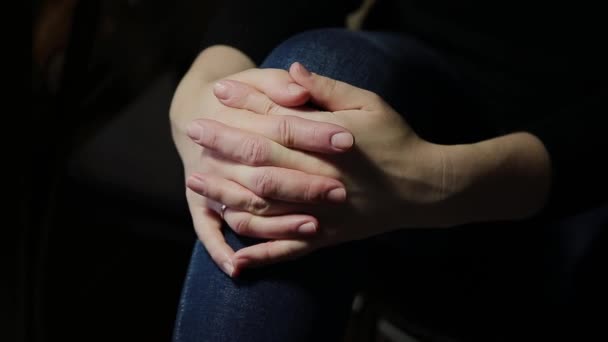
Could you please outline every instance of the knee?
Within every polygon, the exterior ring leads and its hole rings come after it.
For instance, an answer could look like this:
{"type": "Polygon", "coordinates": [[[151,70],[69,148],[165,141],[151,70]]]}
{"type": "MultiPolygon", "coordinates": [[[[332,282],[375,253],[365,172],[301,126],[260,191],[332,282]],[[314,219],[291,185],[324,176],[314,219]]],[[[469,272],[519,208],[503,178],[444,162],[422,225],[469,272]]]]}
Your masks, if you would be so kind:
{"type": "Polygon", "coordinates": [[[381,45],[374,39],[374,35],[366,34],[362,32],[336,28],[331,28],[302,32],[284,41],[271,52],[261,66],[263,68],[275,68],[287,70],[295,62],[300,62],[311,71],[373,91],[379,91],[386,75],[382,72],[378,73],[378,70],[388,70],[384,68],[379,68],[377,64],[387,64],[387,55],[381,45]]]}
{"type": "Polygon", "coordinates": [[[373,53],[374,48],[368,39],[359,32],[336,28],[329,28],[303,32],[293,36],[280,44],[270,53],[262,64],[263,68],[273,68],[288,69],[291,64],[298,61],[314,72],[338,79],[343,78],[346,70],[350,70],[365,59],[369,59],[369,55],[373,53]]]}

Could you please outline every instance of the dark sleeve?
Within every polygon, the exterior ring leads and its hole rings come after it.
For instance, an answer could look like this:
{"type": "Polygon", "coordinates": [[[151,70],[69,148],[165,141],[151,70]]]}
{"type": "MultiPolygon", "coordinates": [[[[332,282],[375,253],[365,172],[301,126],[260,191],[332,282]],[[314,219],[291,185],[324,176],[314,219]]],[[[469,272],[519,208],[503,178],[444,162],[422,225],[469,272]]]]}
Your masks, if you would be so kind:
{"type": "Polygon", "coordinates": [[[548,201],[540,217],[557,218],[575,214],[607,202],[608,194],[608,128],[605,124],[608,113],[608,89],[603,89],[598,93],[594,94],[577,105],[552,114],[541,121],[529,127],[528,131],[536,135],[544,144],[550,155],[552,167],[552,184],[548,201]]]}
{"type": "Polygon", "coordinates": [[[240,50],[250,57],[258,65],[274,47],[294,34],[311,29],[327,27],[344,27],[347,14],[357,9],[362,1],[358,0],[316,0],[296,1],[274,0],[253,1],[249,0],[223,0],[218,2],[210,19],[204,35],[201,49],[216,44],[229,45],[240,50]]]}

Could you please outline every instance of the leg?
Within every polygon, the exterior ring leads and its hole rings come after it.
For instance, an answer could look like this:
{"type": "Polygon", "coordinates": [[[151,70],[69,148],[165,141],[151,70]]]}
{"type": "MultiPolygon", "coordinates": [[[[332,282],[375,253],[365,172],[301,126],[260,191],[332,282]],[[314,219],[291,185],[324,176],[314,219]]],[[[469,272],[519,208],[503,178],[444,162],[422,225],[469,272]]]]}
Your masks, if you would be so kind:
{"type": "Polygon", "coordinates": [[[451,144],[477,141],[495,134],[490,123],[486,122],[483,115],[487,110],[481,107],[476,88],[465,78],[453,70],[443,58],[417,41],[407,36],[391,33],[350,31],[342,29],[323,29],[301,33],[289,39],[277,47],[262,64],[261,68],[273,68],[288,69],[293,62],[301,62],[312,71],[377,93],[394,108],[405,117],[414,130],[425,139],[440,143],[451,144]]]}
{"type": "MultiPolygon", "coordinates": [[[[347,320],[359,272],[364,272],[364,265],[357,265],[354,246],[346,246],[321,252],[304,259],[250,272],[234,281],[218,270],[200,243],[196,243],[181,300],[174,338],[175,342],[201,341],[339,341],[347,320]]],[[[236,249],[252,242],[238,237],[228,230],[226,234],[229,243],[236,249]]]]}
{"type": "MultiPolygon", "coordinates": [[[[175,334],[175,341],[337,341],[343,330],[358,281],[367,274],[368,241],[351,243],[323,250],[299,260],[251,272],[240,279],[232,280],[219,271],[198,243],[195,249],[183,293],[175,334]]],[[[442,111],[442,106],[448,106],[453,110],[464,107],[462,91],[452,85],[457,80],[444,69],[436,56],[413,41],[399,36],[355,32],[331,29],[308,32],[296,36],[281,44],[268,57],[261,67],[286,68],[294,61],[299,61],[314,71],[379,93],[401,112],[412,118],[423,118],[442,111]],[[443,97],[441,101],[433,101],[434,96],[443,97]]],[[[226,231],[226,237],[235,250],[255,242],[226,231]]]]}

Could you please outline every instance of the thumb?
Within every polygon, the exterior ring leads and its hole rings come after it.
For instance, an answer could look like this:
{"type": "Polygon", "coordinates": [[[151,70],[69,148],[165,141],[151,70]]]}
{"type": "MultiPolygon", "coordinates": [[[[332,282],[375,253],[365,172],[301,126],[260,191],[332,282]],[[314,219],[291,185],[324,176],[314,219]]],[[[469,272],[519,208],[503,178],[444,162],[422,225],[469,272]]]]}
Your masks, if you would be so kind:
{"type": "MultiPolygon", "coordinates": [[[[279,105],[287,107],[292,107],[304,105],[309,99],[309,94],[306,89],[294,82],[294,81],[287,71],[279,69],[269,69],[249,69],[228,77],[227,80],[235,80],[247,84],[252,87],[265,94],[274,102],[279,105]]],[[[214,92],[217,97],[221,99],[223,94],[227,95],[230,92],[225,83],[219,82],[214,85],[214,92]]]]}
{"type": "Polygon", "coordinates": [[[374,93],[331,78],[320,75],[309,71],[299,62],[295,62],[290,66],[289,73],[294,81],[309,91],[312,102],[313,102],[325,110],[333,111],[350,110],[358,110],[373,104],[373,99],[377,97],[374,93]]]}

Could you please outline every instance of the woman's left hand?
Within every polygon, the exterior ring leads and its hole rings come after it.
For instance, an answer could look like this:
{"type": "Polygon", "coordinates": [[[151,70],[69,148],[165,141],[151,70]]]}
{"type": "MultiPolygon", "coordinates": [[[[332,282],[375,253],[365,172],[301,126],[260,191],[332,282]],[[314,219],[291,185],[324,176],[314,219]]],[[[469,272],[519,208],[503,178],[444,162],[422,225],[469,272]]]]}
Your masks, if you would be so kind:
{"type": "MultiPolygon", "coordinates": [[[[416,135],[404,119],[376,94],[339,81],[308,72],[301,64],[295,63],[290,69],[290,74],[295,81],[310,92],[312,101],[325,111],[315,111],[303,108],[287,108],[279,106],[264,94],[240,82],[225,80],[230,91],[219,98],[222,103],[230,107],[244,109],[263,115],[290,115],[341,126],[352,132],[355,138],[355,148],[343,154],[308,154],[308,158],[317,158],[319,163],[337,171],[334,176],[346,186],[347,199],[344,203],[328,204],[312,203],[290,204],[286,206],[281,203],[271,202],[281,214],[288,208],[291,213],[304,212],[315,216],[320,222],[319,232],[309,237],[299,239],[273,240],[243,248],[234,255],[233,263],[237,269],[273,263],[303,255],[322,247],[368,237],[401,228],[414,227],[433,227],[449,225],[441,213],[442,202],[447,198],[450,188],[446,170],[448,166],[441,146],[425,141],[416,135]]],[[[225,213],[227,223],[237,222],[242,228],[248,224],[256,224],[260,230],[273,216],[255,216],[241,208],[228,208],[225,213]]],[[[204,188],[193,182],[189,182],[190,189],[218,201],[213,195],[222,193],[221,185],[226,182],[204,182],[204,188]]],[[[217,158],[239,161],[232,148],[223,149],[215,140],[213,148],[217,158]]],[[[227,126],[215,124],[209,120],[207,127],[214,129],[213,136],[220,137],[228,133],[221,130],[234,130],[227,126]]],[[[300,169],[310,173],[310,168],[303,164],[300,169]]],[[[243,192],[243,203],[247,202],[245,197],[252,195],[243,192]]],[[[274,179],[273,183],[280,184],[282,179],[274,179]]],[[[293,151],[296,158],[302,151],[293,151]]],[[[239,184],[247,190],[249,184],[239,184]]],[[[265,158],[270,161],[276,158],[265,158]]]]}

